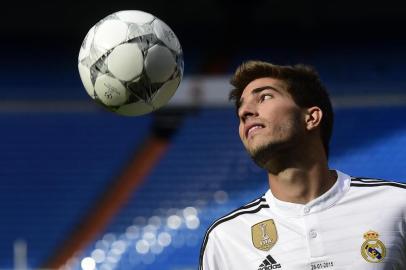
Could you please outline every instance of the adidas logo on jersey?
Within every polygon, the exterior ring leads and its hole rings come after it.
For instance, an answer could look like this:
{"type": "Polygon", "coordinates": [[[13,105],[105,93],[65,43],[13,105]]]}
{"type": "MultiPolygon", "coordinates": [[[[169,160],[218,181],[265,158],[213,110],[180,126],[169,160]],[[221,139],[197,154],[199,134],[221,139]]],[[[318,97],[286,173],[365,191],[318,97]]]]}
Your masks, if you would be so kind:
{"type": "Polygon", "coordinates": [[[275,259],[270,255],[268,255],[265,260],[261,263],[258,269],[259,270],[265,270],[280,269],[281,267],[281,265],[275,261],[275,259]]]}

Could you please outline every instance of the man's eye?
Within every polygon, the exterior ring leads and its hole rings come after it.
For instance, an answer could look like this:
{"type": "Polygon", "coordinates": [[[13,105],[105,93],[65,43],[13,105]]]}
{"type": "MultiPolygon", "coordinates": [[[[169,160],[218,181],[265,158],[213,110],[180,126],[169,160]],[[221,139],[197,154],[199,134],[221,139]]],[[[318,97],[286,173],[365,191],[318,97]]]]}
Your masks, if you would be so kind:
{"type": "Polygon", "coordinates": [[[260,100],[261,102],[265,100],[273,98],[274,97],[270,94],[263,94],[262,96],[261,94],[260,100]]]}

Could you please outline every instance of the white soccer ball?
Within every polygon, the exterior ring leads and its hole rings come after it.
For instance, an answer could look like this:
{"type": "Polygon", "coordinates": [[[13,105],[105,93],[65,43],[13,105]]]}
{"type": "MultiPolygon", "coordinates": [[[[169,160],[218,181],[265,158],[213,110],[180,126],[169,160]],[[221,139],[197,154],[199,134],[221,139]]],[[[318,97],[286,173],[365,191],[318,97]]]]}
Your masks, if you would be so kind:
{"type": "Polygon", "coordinates": [[[149,113],[167,104],[179,86],[183,75],[183,55],[180,43],[173,31],[163,21],[148,13],[136,10],[128,10],[114,13],[101,20],[89,30],[81,46],[78,59],[78,66],[80,77],[87,92],[94,100],[113,112],[128,116],[135,116],[149,113]]]}

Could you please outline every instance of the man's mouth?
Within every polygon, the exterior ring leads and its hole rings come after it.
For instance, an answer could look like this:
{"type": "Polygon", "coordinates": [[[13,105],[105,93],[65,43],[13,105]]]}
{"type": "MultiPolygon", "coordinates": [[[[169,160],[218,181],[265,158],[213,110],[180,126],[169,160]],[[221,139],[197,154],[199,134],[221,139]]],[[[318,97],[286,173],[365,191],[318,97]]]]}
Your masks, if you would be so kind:
{"type": "Polygon", "coordinates": [[[246,131],[246,135],[247,139],[249,137],[260,129],[264,128],[265,127],[261,124],[254,124],[247,127],[246,131]]]}

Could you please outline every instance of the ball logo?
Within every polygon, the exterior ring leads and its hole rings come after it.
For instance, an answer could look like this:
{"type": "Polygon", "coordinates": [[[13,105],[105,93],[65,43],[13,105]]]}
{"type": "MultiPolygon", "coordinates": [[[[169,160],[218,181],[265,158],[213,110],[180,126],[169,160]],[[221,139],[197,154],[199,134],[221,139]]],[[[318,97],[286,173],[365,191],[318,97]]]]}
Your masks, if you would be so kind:
{"type": "Polygon", "coordinates": [[[120,96],[120,92],[111,85],[107,83],[104,83],[104,87],[105,86],[107,90],[104,94],[105,97],[109,99],[112,99],[113,98],[113,94],[120,96]]]}
{"type": "Polygon", "coordinates": [[[269,219],[256,224],[252,226],[251,230],[252,236],[252,240],[254,247],[263,251],[269,251],[275,244],[278,238],[277,233],[276,227],[274,222],[273,219],[269,219]]]}
{"type": "Polygon", "coordinates": [[[382,261],[385,257],[386,255],[386,248],[384,244],[378,239],[380,235],[376,232],[371,230],[367,232],[363,236],[365,240],[361,248],[361,254],[366,261],[372,263],[378,263],[382,261]]]}
{"type": "Polygon", "coordinates": [[[105,95],[106,98],[111,99],[113,98],[112,94],[110,92],[106,92],[105,95]]]}
{"type": "Polygon", "coordinates": [[[176,38],[173,32],[169,30],[165,30],[164,33],[171,42],[175,39],[176,39],[176,38]]]}

